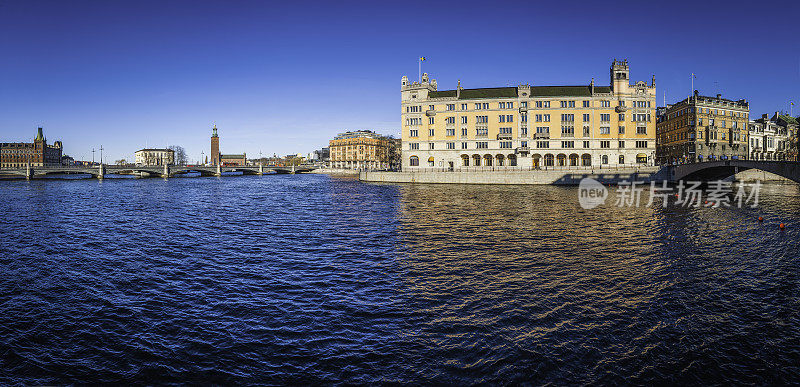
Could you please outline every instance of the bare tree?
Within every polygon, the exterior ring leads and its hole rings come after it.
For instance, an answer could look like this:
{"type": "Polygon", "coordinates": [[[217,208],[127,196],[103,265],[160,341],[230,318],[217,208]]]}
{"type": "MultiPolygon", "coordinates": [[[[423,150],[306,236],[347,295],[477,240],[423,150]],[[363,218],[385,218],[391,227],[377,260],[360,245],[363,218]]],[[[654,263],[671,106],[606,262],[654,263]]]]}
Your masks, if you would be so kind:
{"type": "Polygon", "coordinates": [[[174,164],[177,165],[186,165],[187,163],[187,155],[185,150],[182,146],[172,145],[167,148],[173,151],[174,151],[174,164]]]}
{"type": "Polygon", "coordinates": [[[115,163],[117,165],[126,165],[127,163],[128,162],[124,159],[119,159],[121,160],[116,160],[115,163]]]}

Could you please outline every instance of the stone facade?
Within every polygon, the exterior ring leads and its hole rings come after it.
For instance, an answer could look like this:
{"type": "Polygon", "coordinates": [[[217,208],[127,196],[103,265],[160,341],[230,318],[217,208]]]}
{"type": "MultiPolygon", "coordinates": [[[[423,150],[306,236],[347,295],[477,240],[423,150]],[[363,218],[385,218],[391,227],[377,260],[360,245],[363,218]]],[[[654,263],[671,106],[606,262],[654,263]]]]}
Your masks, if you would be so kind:
{"type": "Polygon", "coordinates": [[[32,143],[0,143],[0,167],[5,168],[23,168],[28,165],[33,166],[60,166],[63,152],[63,147],[61,142],[57,141],[52,145],[48,145],[46,139],[43,134],[43,130],[40,126],[37,131],[37,134],[32,143]]]}
{"type": "Polygon", "coordinates": [[[660,164],[732,159],[748,159],[749,104],[744,98],[736,101],[723,98],[719,93],[716,97],[701,96],[696,90],[693,96],[668,106],[664,113],[658,117],[657,130],[657,159],[660,164]]]}
{"type": "Polygon", "coordinates": [[[338,134],[334,139],[329,141],[330,157],[330,168],[339,169],[364,170],[386,170],[390,169],[390,148],[393,144],[394,139],[380,135],[372,131],[362,130],[357,131],[351,131],[338,134]]]}
{"type": "Polygon", "coordinates": [[[175,159],[175,152],[170,149],[165,149],[152,148],[148,149],[142,149],[135,152],[135,163],[139,166],[151,166],[170,165],[174,165],[175,159]]]}
{"type": "Polygon", "coordinates": [[[581,166],[619,166],[655,163],[655,78],[649,85],[642,81],[631,84],[628,62],[614,60],[610,66],[610,86],[596,86],[594,80],[583,86],[542,86],[522,85],[511,87],[464,89],[459,82],[455,90],[439,91],[436,81],[423,74],[419,82],[410,82],[404,75],[401,82],[402,170],[429,169],[489,168],[494,169],[521,167],[533,168],[581,166]]]}

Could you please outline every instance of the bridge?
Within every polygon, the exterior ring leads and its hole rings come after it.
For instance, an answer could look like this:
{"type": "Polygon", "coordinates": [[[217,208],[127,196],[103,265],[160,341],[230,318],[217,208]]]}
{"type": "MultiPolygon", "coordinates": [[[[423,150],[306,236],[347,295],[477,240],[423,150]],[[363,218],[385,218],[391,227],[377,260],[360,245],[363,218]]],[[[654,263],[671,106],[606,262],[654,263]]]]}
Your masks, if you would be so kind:
{"type": "Polygon", "coordinates": [[[317,168],[309,165],[289,166],[266,166],[262,165],[248,166],[176,166],[172,165],[154,166],[110,165],[102,164],[89,167],[75,166],[27,166],[23,168],[6,168],[0,169],[0,175],[12,175],[24,177],[29,179],[51,175],[76,174],[85,174],[100,179],[109,174],[147,176],[167,178],[189,173],[198,173],[202,176],[221,176],[226,172],[240,172],[244,175],[262,175],[267,173],[290,174],[309,172],[317,168]]]}
{"type": "Polygon", "coordinates": [[[666,166],[655,177],[675,182],[680,180],[689,181],[707,181],[720,180],[734,175],[739,172],[751,169],[755,169],[768,172],[791,180],[800,183],[800,162],[794,161],[760,161],[738,160],[722,160],[724,161],[703,162],[666,166]]]}

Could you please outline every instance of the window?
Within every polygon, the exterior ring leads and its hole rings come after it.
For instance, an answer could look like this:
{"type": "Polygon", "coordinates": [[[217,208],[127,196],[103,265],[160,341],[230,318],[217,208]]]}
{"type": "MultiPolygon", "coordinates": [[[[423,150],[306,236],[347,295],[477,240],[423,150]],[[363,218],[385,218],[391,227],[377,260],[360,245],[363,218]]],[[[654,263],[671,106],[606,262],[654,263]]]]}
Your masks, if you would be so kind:
{"type": "Polygon", "coordinates": [[[543,127],[538,127],[536,128],[536,132],[540,134],[545,133],[549,133],[549,127],[545,127],[547,126],[543,127]]]}
{"type": "Polygon", "coordinates": [[[412,143],[408,144],[410,145],[410,150],[418,150],[419,148],[419,143],[412,143]]]}
{"type": "Polygon", "coordinates": [[[646,126],[638,126],[637,129],[637,134],[644,135],[648,134],[647,133],[647,129],[646,126]]]}
{"type": "Polygon", "coordinates": [[[461,124],[467,124],[468,122],[468,117],[466,116],[462,116],[461,119],[461,124]]]}
{"type": "Polygon", "coordinates": [[[583,107],[586,108],[590,107],[590,101],[586,100],[584,100],[583,103],[583,107]]]}
{"type": "Polygon", "coordinates": [[[412,129],[408,132],[410,132],[409,136],[413,138],[416,137],[418,137],[418,130],[416,129],[412,129]]]}
{"type": "Polygon", "coordinates": [[[544,122],[550,122],[550,114],[544,114],[543,116],[544,122]]]}
{"type": "Polygon", "coordinates": [[[527,127],[521,127],[520,130],[520,136],[523,137],[527,137],[528,135],[528,131],[527,127]]]}
{"type": "Polygon", "coordinates": [[[621,107],[625,107],[625,102],[624,100],[620,100],[619,102],[618,100],[618,105],[621,107]]]}
{"type": "Polygon", "coordinates": [[[512,128],[510,127],[502,127],[500,128],[499,129],[501,134],[511,134],[512,132],[512,128]]]}
{"type": "Polygon", "coordinates": [[[606,126],[601,126],[600,129],[600,133],[603,134],[610,134],[610,127],[606,126]]]}
{"type": "Polygon", "coordinates": [[[636,141],[636,148],[647,148],[648,142],[649,141],[636,141]]]}
{"type": "Polygon", "coordinates": [[[488,142],[477,142],[476,145],[476,149],[488,149],[488,142]]]}
{"type": "Polygon", "coordinates": [[[432,125],[434,124],[434,117],[429,117],[429,124],[432,125]]]}
{"type": "Polygon", "coordinates": [[[412,166],[419,166],[419,158],[416,156],[411,156],[409,161],[409,165],[412,166]]]}
{"type": "Polygon", "coordinates": [[[600,148],[610,148],[610,141],[606,140],[602,140],[604,141],[600,141],[600,148]]]}
{"type": "Polygon", "coordinates": [[[525,108],[529,107],[528,106],[528,105],[527,101],[524,101],[520,103],[520,107],[525,108]]]}
{"type": "Polygon", "coordinates": [[[573,122],[574,120],[574,114],[561,114],[561,121],[564,122],[573,122]]]}
{"type": "Polygon", "coordinates": [[[455,110],[455,104],[447,104],[446,106],[446,110],[453,111],[451,110],[455,110]]]}
{"type": "Polygon", "coordinates": [[[429,145],[429,150],[434,150],[435,146],[435,144],[431,142],[432,143],[427,144],[429,145]]]}
{"type": "Polygon", "coordinates": [[[589,137],[590,135],[590,127],[588,126],[584,126],[583,129],[583,136],[585,137],[589,137]]]}
{"type": "Polygon", "coordinates": [[[462,142],[461,145],[461,149],[467,149],[468,147],[468,143],[466,142],[462,142]]]}
{"type": "Polygon", "coordinates": [[[600,101],[601,103],[601,107],[610,107],[610,101],[600,101]]]}
{"type": "Polygon", "coordinates": [[[475,108],[476,110],[480,110],[482,105],[481,103],[475,103],[475,108]]]}
{"type": "Polygon", "coordinates": [[[480,137],[484,137],[488,136],[488,128],[476,128],[476,136],[480,137]]]}
{"type": "Polygon", "coordinates": [[[537,141],[537,148],[546,149],[544,148],[549,148],[549,141],[537,141]]]}
{"type": "Polygon", "coordinates": [[[624,113],[620,113],[619,115],[618,113],[618,120],[621,121],[625,121],[625,115],[624,113]]]}
{"type": "Polygon", "coordinates": [[[446,148],[449,149],[455,149],[455,143],[453,142],[449,142],[446,144],[446,148]]]}
{"type": "Polygon", "coordinates": [[[618,129],[618,133],[621,134],[625,134],[625,127],[623,126],[619,126],[618,129]]]}
{"type": "Polygon", "coordinates": [[[508,149],[512,148],[512,142],[510,141],[501,141],[500,144],[500,148],[503,149],[508,149]]]}
{"type": "Polygon", "coordinates": [[[609,122],[610,120],[610,114],[601,114],[601,121],[604,122],[609,122]]]}
{"type": "Polygon", "coordinates": [[[435,129],[429,129],[429,136],[431,136],[431,137],[435,135],[434,130],[435,129]]]}
{"type": "Polygon", "coordinates": [[[567,137],[573,137],[574,135],[574,126],[562,126],[562,136],[567,137]]]}
{"type": "Polygon", "coordinates": [[[620,140],[619,142],[618,140],[618,146],[620,149],[625,148],[625,141],[620,140]]]}
{"type": "Polygon", "coordinates": [[[463,136],[467,136],[468,134],[468,129],[466,128],[462,128],[461,131],[461,135],[463,136]]]}
{"type": "Polygon", "coordinates": [[[587,150],[590,146],[590,141],[583,141],[583,148],[587,148],[587,150]]]}
{"type": "Polygon", "coordinates": [[[450,125],[454,125],[455,123],[455,117],[446,117],[445,120],[446,124],[450,125]]]}
{"type": "Polygon", "coordinates": [[[446,129],[446,136],[455,136],[455,129],[453,128],[449,129],[446,129]]]}
{"type": "Polygon", "coordinates": [[[461,110],[468,110],[468,104],[464,103],[462,103],[461,106],[461,110]]]}
{"type": "Polygon", "coordinates": [[[476,116],[476,123],[481,124],[487,124],[488,122],[488,116],[476,116]]]}
{"type": "Polygon", "coordinates": [[[528,114],[521,114],[521,122],[526,123],[528,122],[527,115],[528,114]]]}
{"type": "Polygon", "coordinates": [[[574,148],[574,141],[562,141],[561,143],[561,147],[564,148],[568,149],[570,148],[574,148]]]}
{"type": "Polygon", "coordinates": [[[523,148],[527,148],[528,146],[527,141],[521,141],[520,146],[523,148]]]}
{"type": "Polygon", "coordinates": [[[585,122],[589,122],[590,120],[590,114],[583,114],[583,121],[585,122]]]}

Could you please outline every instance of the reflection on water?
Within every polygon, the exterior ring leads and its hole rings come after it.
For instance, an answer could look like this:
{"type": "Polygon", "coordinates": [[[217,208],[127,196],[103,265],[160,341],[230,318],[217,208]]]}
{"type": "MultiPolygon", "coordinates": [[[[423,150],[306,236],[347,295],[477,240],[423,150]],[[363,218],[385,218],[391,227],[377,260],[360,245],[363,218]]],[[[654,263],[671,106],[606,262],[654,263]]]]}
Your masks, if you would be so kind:
{"type": "Polygon", "coordinates": [[[595,383],[782,383],[800,379],[800,260],[800,192],[797,185],[763,186],[759,208],[580,208],[575,187],[531,186],[381,185],[316,175],[219,178],[0,182],[0,343],[1,383],[215,383],[219,384],[378,383],[426,383],[523,382],[562,384],[595,383]],[[778,222],[788,223],[786,231],[778,231],[778,222]]]}

